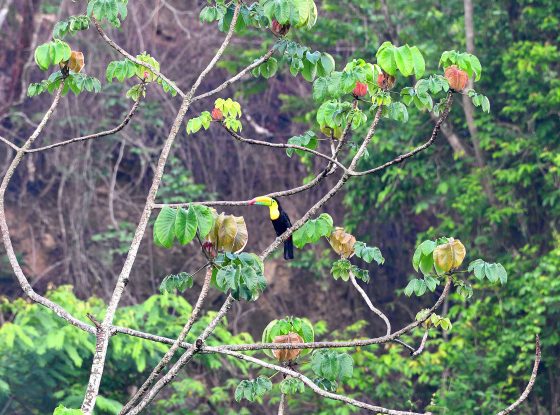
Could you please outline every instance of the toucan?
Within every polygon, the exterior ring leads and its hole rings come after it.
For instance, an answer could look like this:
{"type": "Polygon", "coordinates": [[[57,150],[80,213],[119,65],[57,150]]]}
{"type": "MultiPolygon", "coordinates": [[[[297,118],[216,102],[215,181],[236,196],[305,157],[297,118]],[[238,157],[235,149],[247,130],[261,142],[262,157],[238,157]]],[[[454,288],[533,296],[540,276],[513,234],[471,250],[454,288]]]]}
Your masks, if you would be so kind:
{"type": "MultiPolygon", "coordinates": [[[[290,219],[286,212],[282,208],[278,200],[275,198],[265,196],[261,196],[255,198],[248,203],[251,205],[261,205],[269,207],[270,218],[277,236],[282,235],[286,230],[292,226],[290,219]]],[[[293,242],[291,234],[288,239],[284,243],[284,259],[289,260],[294,258],[293,249],[293,242]]]]}

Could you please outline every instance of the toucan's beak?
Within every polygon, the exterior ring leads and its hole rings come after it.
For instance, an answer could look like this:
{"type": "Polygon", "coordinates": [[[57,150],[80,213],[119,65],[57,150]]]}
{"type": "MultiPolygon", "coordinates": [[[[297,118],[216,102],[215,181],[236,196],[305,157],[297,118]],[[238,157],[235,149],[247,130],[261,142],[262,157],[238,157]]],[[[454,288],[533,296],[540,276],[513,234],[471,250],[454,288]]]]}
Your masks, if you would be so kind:
{"type": "Polygon", "coordinates": [[[265,196],[261,196],[255,198],[249,202],[249,205],[256,205],[271,206],[272,204],[272,199],[269,197],[265,196]]]}

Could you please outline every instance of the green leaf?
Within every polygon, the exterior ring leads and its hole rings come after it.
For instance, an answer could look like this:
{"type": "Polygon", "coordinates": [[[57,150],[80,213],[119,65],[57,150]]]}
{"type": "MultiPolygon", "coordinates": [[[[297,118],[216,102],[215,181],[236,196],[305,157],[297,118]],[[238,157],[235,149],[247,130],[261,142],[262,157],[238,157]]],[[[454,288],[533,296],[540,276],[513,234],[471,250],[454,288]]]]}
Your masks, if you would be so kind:
{"type": "Polygon", "coordinates": [[[374,259],[378,265],[382,265],[385,261],[379,248],[375,247],[368,247],[364,242],[357,241],[354,245],[354,250],[356,255],[360,258],[369,263],[374,259]]]}
{"type": "Polygon", "coordinates": [[[408,45],[403,46],[399,47],[394,51],[395,61],[400,72],[405,76],[411,76],[414,72],[414,63],[412,51],[408,45]]]}
{"type": "Polygon", "coordinates": [[[333,263],[331,270],[332,277],[336,280],[341,279],[344,281],[348,281],[350,277],[351,266],[350,262],[346,259],[340,259],[333,263]]]}
{"type": "Polygon", "coordinates": [[[175,223],[177,212],[176,210],[169,207],[165,205],[160,212],[154,224],[154,241],[156,245],[166,248],[171,248],[175,237],[175,223]]]}
{"type": "Polygon", "coordinates": [[[214,225],[215,219],[212,209],[206,206],[202,205],[190,205],[189,210],[189,214],[192,209],[193,214],[196,219],[198,231],[201,238],[205,238],[207,236],[214,225]]]}
{"type": "Polygon", "coordinates": [[[189,209],[187,213],[184,208],[178,208],[175,223],[175,234],[180,244],[185,245],[189,243],[195,238],[198,225],[198,223],[196,215],[192,209],[189,209]]]}
{"type": "Polygon", "coordinates": [[[244,380],[239,383],[235,391],[235,400],[238,402],[245,399],[251,402],[254,402],[263,397],[265,393],[272,389],[272,382],[268,378],[260,375],[257,379],[249,380],[244,380]]]}
{"type": "Polygon", "coordinates": [[[290,395],[299,393],[303,393],[305,390],[305,385],[299,378],[289,377],[285,379],[280,383],[280,389],[283,394],[290,395]]]}
{"type": "Polygon", "coordinates": [[[67,408],[62,405],[60,405],[54,410],[53,415],[83,415],[83,412],[79,409],[71,409],[67,408]]]}
{"type": "Polygon", "coordinates": [[[44,71],[47,70],[51,63],[51,60],[49,55],[50,43],[46,43],[41,45],[36,48],[34,56],[35,61],[39,68],[44,71]]]}
{"type": "Polygon", "coordinates": [[[278,69],[278,62],[273,56],[266,61],[262,64],[260,66],[260,74],[266,79],[268,79],[275,75],[278,69]]]}
{"type": "Polygon", "coordinates": [[[323,212],[317,219],[309,220],[300,228],[294,232],[293,237],[294,245],[298,248],[303,248],[306,244],[318,242],[322,237],[327,237],[331,234],[333,227],[333,221],[331,216],[323,212]]]}
{"type": "Polygon", "coordinates": [[[414,74],[417,78],[421,78],[425,72],[425,61],[423,56],[417,46],[414,46],[410,48],[412,56],[414,70],[414,74]]]}
{"type": "Polygon", "coordinates": [[[311,368],[316,375],[331,381],[341,381],[351,378],[353,374],[353,361],[351,356],[346,353],[339,353],[335,351],[322,349],[323,350],[317,350],[312,354],[311,363],[311,368]]]}
{"type": "Polygon", "coordinates": [[[182,292],[189,288],[192,288],[194,281],[193,276],[185,272],[180,273],[175,275],[169,275],[164,278],[161,283],[159,288],[161,293],[167,292],[169,293],[173,293],[177,291],[182,292]]]}
{"type": "Polygon", "coordinates": [[[318,75],[322,77],[330,75],[334,70],[335,68],[335,61],[333,57],[329,54],[327,53],[322,53],[319,61],[318,62],[317,69],[318,75]]]}
{"type": "Polygon", "coordinates": [[[379,49],[376,55],[377,59],[377,63],[383,70],[385,72],[390,75],[395,76],[398,68],[395,56],[395,52],[396,48],[389,42],[385,42],[379,49]]]}
{"type": "MultiPolygon", "coordinates": [[[[291,137],[288,141],[288,144],[302,146],[300,147],[305,147],[311,149],[316,149],[318,146],[318,141],[317,137],[313,131],[307,131],[305,134],[298,136],[291,137]]],[[[306,152],[302,150],[290,148],[286,148],[286,154],[290,157],[293,155],[294,151],[301,156],[305,156],[306,152]]]]}

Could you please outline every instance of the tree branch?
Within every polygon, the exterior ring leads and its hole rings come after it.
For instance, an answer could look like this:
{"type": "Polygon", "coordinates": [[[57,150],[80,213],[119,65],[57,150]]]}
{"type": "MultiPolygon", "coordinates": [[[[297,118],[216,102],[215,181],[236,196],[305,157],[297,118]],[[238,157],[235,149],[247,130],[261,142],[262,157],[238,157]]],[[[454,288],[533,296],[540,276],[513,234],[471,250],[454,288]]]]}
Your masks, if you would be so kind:
{"type": "Polygon", "coordinates": [[[535,344],[535,360],[531,376],[529,381],[525,389],[519,398],[511,405],[505,409],[497,413],[496,415],[506,415],[512,412],[522,404],[526,400],[530,393],[533,387],[536,380],[541,359],[540,337],[537,334],[535,344]]]}
{"type": "Polygon", "coordinates": [[[361,288],[357,282],[353,272],[350,271],[349,276],[350,274],[350,279],[353,285],[360,294],[370,309],[374,313],[383,320],[386,326],[386,334],[388,337],[391,333],[391,324],[389,320],[385,314],[380,310],[375,307],[365,291],[361,288]]]}

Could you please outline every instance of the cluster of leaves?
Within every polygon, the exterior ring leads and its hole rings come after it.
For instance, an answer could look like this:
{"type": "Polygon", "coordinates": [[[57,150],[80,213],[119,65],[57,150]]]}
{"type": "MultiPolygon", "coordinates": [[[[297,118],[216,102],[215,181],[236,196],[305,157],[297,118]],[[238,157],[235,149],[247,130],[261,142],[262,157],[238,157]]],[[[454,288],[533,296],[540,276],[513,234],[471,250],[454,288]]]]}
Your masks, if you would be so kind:
{"type": "MultiPolygon", "coordinates": [[[[322,77],[328,76],[335,68],[335,63],[334,59],[330,54],[323,52],[313,51],[308,47],[291,40],[286,39],[282,39],[275,44],[274,48],[281,56],[281,60],[289,65],[291,75],[296,76],[301,73],[304,79],[309,82],[313,82],[317,76],[322,77]]],[[[253,70],[253,76],[261,75],[266,78],[273,76],[278,68],[278,64],[275,58],[271,58],[268,63],[264,63],[253,70]],[[269,62],[274,59],[274,62],[269,62]]]]}
{"type": "Polygon", "coordinates": [[[370,277],[368,271],[350,263],[348,259],[343,258],[334,262],[331,269],[331,273],[335,280],[341,279],[344,281],[348,281],[350,278],[350,272],[357,278],[362,280],[366,283],[370,282],[370,277]]]}
{"type": "Polygon", "coordinates": [[[469,264],[468,271],[473,272],[475,277],[481,282],[485,277],[492,283],[500,282],[500,284],[505,285],[507,282],[507,272],[501,263],[487,263],[481,259],[477,259],[469,264]]]}
{"type": "MultiPolygon", "coordinates": [[[[226,128],[232,131],[237,132],[242,130],[242,124],[239,118],[242,116],[241,105],[236,101],[234,101],[230,98],[225,99],[219,98],[215,102],[215,109],[219,110],[222,119],[220,120],[226,128]]],[[[203,127],[206,131],[210,126],[213,119],[211,112],[205,111],[199,116],[188,120],[186,128],[187,134],[193,134],[197,132],[203,127]]]]}
{"type": "Polygon", "coordinates": [[[185,272],[180,272],[182,273],[169,275],[164,278],[161,283],[159,288],[161,293],[169,292],[167,293],[183,292],[187,289],[193,287],[194,280],[192,275],[185,272]]]}
{"type": "Polygon", "coordinates": [[[481,107],[483,111],[489,113],[490,111],[490,103],[488,98],[484,95],[480,94],[475,91],[471,89],[467,91],[467,93],[475,107],[481,107]]]}
{"type": "Polygon", "coordinates": [[[397,76],[397,71],[406,77],[413,75],[418,78],[422,77],[425,71],[425,61],[423,56],[419,49],[415,46],[411,47],[406,44],[400,47],[394,46],[391,42],[387,41],[380,46],[376,54],[377,63],[384,72],[392,76],[397,76]]]}
{"type": "Polygon", "coordinates": [[[304,27],[308,29],[312,28],[315,24],[318,16],[316,3],[312,0],[260,0],[259,3],[263,8],[264,15],[271,21],[275,20],[284,25],[288,24],[297,28],[301,28],[304,27]]]}
{"type": "Polygon", "coordinates": [[[79,15],[77,16],[71,16],[67,19],[57,22],[54,27],[53,32],[53,38],[58,39],[62,39],[68,35],[73,35],[79,31],[88,30],[90,26],[90,20],[88,16],[84,15],[79,15]]]}
{"type": "MultiPolygon", "coordinates": [[[[117,61],[113,61],[108,64],[106,71],[106,78],[108,82],[113,82],[114,78],[119,82],[123,82],[128,79],[135,78],[142,83],[132,86],[127,93],[127,97],[137,102],[140,96],[145,96],[145,89],[143,83],[149,82],[157,82],[165,92],[174,96],[178,93],[175,88],[164,80],[160,78],[151,70],[145,66],[136,63],[128,59],[117,61]]],[[[160,66],[158,61],[146,52],[144,52],[136,56],[136,59],[148,65],[159,72],[160,66]]]]}
{"type": "Polygon", "coordinates": [[[354,364],[352,357],[348,353],[338,352],[334,350],[322,349],[313,352],[311,359],[311,367],[317,378],[313,381],[324,389],[330,391],[335,391],[338,386],[338,382],[342,382],[351,378],[353,374],[354,364]]]}
{"type": "Polygon", "coordinates": [[[99,21],[107,20],[115,27],[120,27],[122,20],[126,19],[127,13],[128,0],[89,0],[87,8],[87,15],[93,17],[99,21]]]}
{"type": "Polygon", "coordinates": [[[155,245],[170,249],[173,245],[176,238],[180,244],[185,245],[191,242],[196,236],[198,231],[199,238],[205,238],[211,231],[215,221],[215,217],[212,209],[202,205],[191,204],[186,211],[184,208],[173,208],[166,206],[162,208],[156,219],[153,232],[155,245]]]}
{"type": "MultiPolygon", "coordinates": [[[[292,137],[288,140],[288,144],[295,145],[303,147],[314,150],[318,148],[318,140],[316,134],[310,130],[302,135],[292,137]]],[[[300,156],[304,156],[308,153],[302,150],[290,148],[286,148],[286,154],[291,158],[294,152],[300,156]]]]}
{"type": "Polygon", "coordinates": [[[218,255],[214,262],[215,267],[213,268],[212,279],[214,286],[224,293],[230,292],[236,300],[255,301],[264,290],[267,284],[264,275],[264,265],[262,261],[256,254],[244,252],[237,254],[226,252],[218,255]]]}
{"type": "Polygon", "coordinates": [[[429,314],[430,313],[428,309],[423,309],[417,313],[416,317],[416,321],[422,321],[422,326],[427,329],[431,327],[441,327],[445,331],[449,331],[452,327],[452,323],[448,317],[445,318],[440,316],[435,313],[429,314]]]}
{"type": "Polygon", "coordinates": [[[305,392],[305,384],[298,378],[290,377],[285,378],[280,384],[280,389],[283,394],[290,395],[301,393],[305,392]]]}
{"type": "Polygon", "coordinates": [[[263,376],[259,376],[258,378],[250,380],[242,380],[237,387],[235,391],[235,400],[238,402],[245,399],[253,403],[263,397],[266,393],[272,389],[272,383],[269,378],[263,376]]]}
{"type": "Polygon", "coordinates": [[[70,59],[71,53],[71,48],[67,43],[59,39],[55,39],[36,47],[34,54],[34,58],[37,65],[42,71],[46,71],[51,66],[57,65],[70,59]]]}
{"type": "Polygon", "coordinates": [[[45,92],[52,93],[58,89],[64,80],[64,86],[62,91],[62,95],[66,95],[70,91],[77,95],[84,91],[97,93],[101,91],[101,83],[97,78],[81,73],[75,73],[71,72],[65,77],[61,71],[56,71],[49,76],[49,78],[38,83],[31,83],[28,88],[27,94],[30,98],[36,96],[45,92]]]}
{"type": "Polygon", "coordinates": [[[321,238],[330,236],[333,229],[333,219],[329,214],[323,213],[317,218],[312,220],[308,220],[304,225],[294,232],[293,237],[294,245],[298,248],[302,248],[307,244],[317,243],[321,238]]]}

